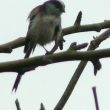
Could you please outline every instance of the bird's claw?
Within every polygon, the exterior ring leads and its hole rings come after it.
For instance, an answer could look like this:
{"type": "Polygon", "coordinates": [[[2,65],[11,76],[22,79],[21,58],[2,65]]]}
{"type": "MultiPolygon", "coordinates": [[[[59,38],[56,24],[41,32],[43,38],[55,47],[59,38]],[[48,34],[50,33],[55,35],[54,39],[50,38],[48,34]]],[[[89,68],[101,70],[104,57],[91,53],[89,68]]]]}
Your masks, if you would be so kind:
{"type": "Polygon", "coordinates": [[[54,53],[50,51],[47,51],[45,55],[50,55],[54,53]]]}

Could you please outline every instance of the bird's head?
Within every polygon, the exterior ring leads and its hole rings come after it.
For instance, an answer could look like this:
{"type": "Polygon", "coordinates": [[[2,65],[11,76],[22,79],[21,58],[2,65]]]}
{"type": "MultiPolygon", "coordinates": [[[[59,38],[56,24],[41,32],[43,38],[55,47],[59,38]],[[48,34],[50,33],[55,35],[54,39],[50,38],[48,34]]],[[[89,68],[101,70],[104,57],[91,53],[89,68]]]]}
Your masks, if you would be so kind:
{"type": "Polygon", "coordinates": [[[49,14],[54,14],[59,15],[63,13],[64,11],[65,13],[65,5],[63,1],[59,0],[48,0],[50,1],[46,1],[43,5],[44,7],[44,11],[49,14]]]}
{"type": "Polygon", "coordinates": [[[63,1],[59,0],[50,0],[48,1],[47,1],[43,4],[36,7],[31,11],[28,17],[29,20],[32,20],[38,13],[43,12],[47,14],[61,15],[64,11],[65,13],[65,5],[63,1]]]}

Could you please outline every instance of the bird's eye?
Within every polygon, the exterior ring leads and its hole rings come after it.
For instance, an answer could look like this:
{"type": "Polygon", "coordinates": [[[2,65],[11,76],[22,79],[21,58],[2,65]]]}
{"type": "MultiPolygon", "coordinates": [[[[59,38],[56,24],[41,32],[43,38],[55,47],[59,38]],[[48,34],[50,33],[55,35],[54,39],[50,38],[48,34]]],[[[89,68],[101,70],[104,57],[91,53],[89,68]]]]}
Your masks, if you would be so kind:
{"type": "Polygon", "coordinates": [[[63,11],[65,10],[63,4],[60,4],[62,3],[55,1],[50,2],[55,6],[55,8],[61,11],[61,12],[65,12],[63,11]]]}
{"type": "Polygon", "coordinates": [[[55,6],[56,8],[61,9],[62,7],[63,6],[59,3],[56,3],[55,6]]]}

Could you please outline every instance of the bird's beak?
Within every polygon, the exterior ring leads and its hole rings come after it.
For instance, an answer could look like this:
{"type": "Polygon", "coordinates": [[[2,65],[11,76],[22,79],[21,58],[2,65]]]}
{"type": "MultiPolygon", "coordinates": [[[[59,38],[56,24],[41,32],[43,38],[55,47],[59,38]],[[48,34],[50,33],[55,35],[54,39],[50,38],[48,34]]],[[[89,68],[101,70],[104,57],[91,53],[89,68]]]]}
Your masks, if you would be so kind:
{"type": "Polygon", "coordinates": [[[65,13],[65,9],[63,9],[63,13],[65,13]]]}
{"type": "Polygon", "coordinates": [[[64,8],[60,11],[63,13],[65,13],[65,8],[64,8]]]}

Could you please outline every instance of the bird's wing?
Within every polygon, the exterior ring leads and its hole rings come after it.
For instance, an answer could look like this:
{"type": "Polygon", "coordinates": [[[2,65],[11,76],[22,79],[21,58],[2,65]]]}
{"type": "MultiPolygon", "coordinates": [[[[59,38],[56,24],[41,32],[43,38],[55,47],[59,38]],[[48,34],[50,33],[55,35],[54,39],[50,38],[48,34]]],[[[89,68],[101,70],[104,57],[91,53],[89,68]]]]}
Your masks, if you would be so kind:
{"type": "Polygon", "coordinates": [[[64,40],[62,36],[62,30],[61,21],[61,17],[59,21],[60,22],[56,25],[55,30],[55,31],[54,35],[56,39],[54,40],[57,41],[58,45],[61,50],[63,49],[63,44],[64,40]]]}
{"type": "Polygon", "coordinates": [[[28,17],[28,18],[30,21],[33,20],[34,17],[38,14],[41,9],[42,5],[38,5],[40,6],[35,7],[30,13],[28,17]]]}
{"type": "Polygon", "coordinates": [[[28,29],[31,27],[32,21],[36,16],[36,14],[37,16],[40,10],[41,12],[41,9],[42,5],[38,5],[40,6],[35,7],[30,13],[28,17],[28,18],[30,22],[28,29]]]}
{"type": "Polygon", "coordinates": [[[55,28],[54,36],[58,36],[58,35],[61,30],[61,26],[59,25],[58,24],[55,28]]]}
{"type": "Polygon", "coordinates": [[[57,23],[55,28],[54,35],[57,41],[58,40],[59,40],[61,36],[62,27],[61,26],[61,18],[59,18],[58,23],[57,23]]]}
{"type": "MultiPolygon", "coordinates": [[[[29,34],[29,30],[32,24],[32,20],[33,20],[35,16],[36,18],[36,16],[39,12],[41,9],[41,5],[40,5],[36,7],[30,12],[30,13],[28,17],[29,21],[30,21],[27,34],[25,41],[24,53],[28,53],[26,52],[28,51],[30,47],[29,48],[29,43],[31,39],[31,36],[29,34]]],[[[31,50],[30,49],[30,51],[31,51],[31,50]]]]}

